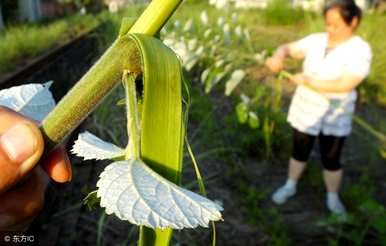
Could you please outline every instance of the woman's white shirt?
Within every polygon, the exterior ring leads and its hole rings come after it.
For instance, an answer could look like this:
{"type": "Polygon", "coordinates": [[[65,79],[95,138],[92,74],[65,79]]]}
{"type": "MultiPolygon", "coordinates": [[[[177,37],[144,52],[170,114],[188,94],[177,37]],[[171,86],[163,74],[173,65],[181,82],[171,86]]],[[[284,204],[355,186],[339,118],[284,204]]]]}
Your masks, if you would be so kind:
{"type": "MultiPolygon", "coordinates": [[[[288,120],[292,126],[300,131],[313,135],[317,135],[321,132],[326,135],[343,136],[347,136],[351,131],[351,122],[357,96],[355,90],[345,93],[324,93],[314,91],[301,85],[296,88],[295,94],[292,100],[288,116],[288,120]]],[[[355,75],[362,78],[367,77],[370,71],[372,56],[371,48],[368,43],[358,36],[355,36],[326,52],[327,48],[328,38],[327,33],[316,33],[308,36],[294,43],[297,49],[301,50],[306,55],[303,64],[303,73],[320,80],[336,80],[340,78],[344,75],[355,75]]]]}

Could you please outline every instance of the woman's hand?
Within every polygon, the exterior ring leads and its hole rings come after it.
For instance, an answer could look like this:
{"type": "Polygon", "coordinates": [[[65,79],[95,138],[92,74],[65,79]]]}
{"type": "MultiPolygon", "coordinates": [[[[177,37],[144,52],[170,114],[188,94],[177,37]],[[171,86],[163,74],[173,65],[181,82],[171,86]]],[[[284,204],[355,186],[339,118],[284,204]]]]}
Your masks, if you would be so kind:
{"type": "Polygon", "coordinates": [[[312,80],[310,76],[306,75],[303,73],[298,73],[289,77],[289,79],[293,84],[297,85],[301,85],[310,84],[312,80]]]}
{"type": "Polygon", "coordinates": [[[43,208],[44,200],[44,195],[49,179],[47,174],[53,179],[58,182],[67,182],[71,180],[72,173],[69,159],[64,149],[60,148],[54,150],[40,166],[36,166],[43,152],[44,148],[43,138],[36,122],[32,121],[13,111],[4,107],[0,107],[0,210],[0,231],[22,230],[26,230],[31,222],[43,208]]]}
{"type": "Polygon", "coordinates": [[[268,58],[265,63],[265,66],[269,68],[272,72],[276,73],[280,72],[283,68],[284,63],[284,59],[280,57],[276,56],[271,56],[273,57],[268,58]]]}

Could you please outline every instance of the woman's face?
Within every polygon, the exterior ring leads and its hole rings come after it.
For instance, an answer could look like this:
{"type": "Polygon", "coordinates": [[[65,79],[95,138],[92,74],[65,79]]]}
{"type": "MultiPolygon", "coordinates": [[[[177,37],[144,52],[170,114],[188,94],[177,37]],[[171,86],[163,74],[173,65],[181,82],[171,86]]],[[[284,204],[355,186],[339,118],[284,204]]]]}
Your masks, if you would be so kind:
{"type": "Polygon", "coordinates": [[[346,24],[346,23],[340,14],[338,8],[332,8],[326,12],[325,17],[325,27],[326,31],[328,34],[330,39],[335,40],[341,40],[351,36],[353,33],[357,24],[357,19],[355,16],[350,25],[346,24]]]}

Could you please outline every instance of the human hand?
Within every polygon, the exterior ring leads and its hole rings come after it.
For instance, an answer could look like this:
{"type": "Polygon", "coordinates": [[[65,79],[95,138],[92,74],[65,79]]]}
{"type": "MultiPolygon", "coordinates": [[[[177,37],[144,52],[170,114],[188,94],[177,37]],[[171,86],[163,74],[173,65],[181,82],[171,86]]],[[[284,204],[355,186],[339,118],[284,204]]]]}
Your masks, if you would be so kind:
{"type": "Polygon", "coordinates": [[[44,144],[42,135],[37,125],[37,123],[5,107],[0,107],[0,209],[0,231],[21,230],[25,230],[43,207],[44,203],[44,195],[49,179],[47,174],[53,179],[58,182],[67,182],[71,180],[72,173],[69,159],[64,149],[60,148],[54,150],[39,166],[35,166],[43,154],[44,144]]]}
{"type": "Polygon", "coordinates": [[[303,73],[296,73],[298,74],[291,75],[289,78],[289,80],[293,83],[297,85],[302,85],[309,84],[311,80],[311,77],[307,75],[306,75],[303,73]]]}
{"type": "Polygon", "coordinates": [[[275,56],[271,56],[273,57],[269,57],[265,62],[265,66],[269,68],[272,72],[276,73],[280,72],[283,68],[283,58],[282,58],[275,56]]]}

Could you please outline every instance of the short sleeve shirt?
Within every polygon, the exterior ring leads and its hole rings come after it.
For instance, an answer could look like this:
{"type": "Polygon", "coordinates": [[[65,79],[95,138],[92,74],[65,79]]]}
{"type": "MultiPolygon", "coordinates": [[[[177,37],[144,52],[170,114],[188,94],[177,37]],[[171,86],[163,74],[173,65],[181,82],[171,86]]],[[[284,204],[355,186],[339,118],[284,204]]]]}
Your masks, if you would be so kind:
{"type": "MultiPolygon", "coordinates": [[[[295,94],[292,100],[288,116],[288,120],[292,126],[300,131],[313,135],[317,135],[321,132],[326,135],[345,136],[351,132],[351,123],[357,95],[355,90],[347,93],[326,93],[316,92],[304,86],[301,85],[296,88],[295,94]]],[[[340,44],[326,53],[327,44],[328,38],[327,33],[315,33],[295,42],[295,45],[306,55],[303,64],[303,73],[315,78],[322,80],[337,80],[345,74],[354,75],[364,78],[369,75],[372,56],[371,48],[368,43],[358,36],[354,36],[348,40],[340,44]]]]}

